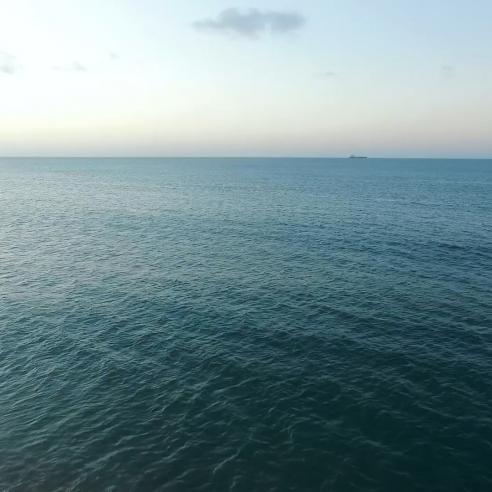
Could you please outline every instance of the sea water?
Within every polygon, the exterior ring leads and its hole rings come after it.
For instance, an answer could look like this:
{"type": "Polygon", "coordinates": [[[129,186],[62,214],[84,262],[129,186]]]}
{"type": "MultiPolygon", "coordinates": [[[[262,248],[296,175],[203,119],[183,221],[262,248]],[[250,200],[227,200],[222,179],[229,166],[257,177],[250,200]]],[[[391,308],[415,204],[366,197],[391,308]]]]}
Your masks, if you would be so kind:
{"type": "Polygon", "coordinates": [[[491,491],[492,482],[492,160],[295,159],[4,159],[0,159],[0,489],[15,491],[97,490],[134,491],[438,491],[491,491]]]}

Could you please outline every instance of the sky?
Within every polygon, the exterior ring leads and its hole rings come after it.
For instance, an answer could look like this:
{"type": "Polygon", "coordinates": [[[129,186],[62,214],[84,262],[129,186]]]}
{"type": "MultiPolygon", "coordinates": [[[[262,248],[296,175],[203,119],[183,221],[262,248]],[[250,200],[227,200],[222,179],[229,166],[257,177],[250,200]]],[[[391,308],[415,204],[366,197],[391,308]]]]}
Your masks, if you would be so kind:
{"type": "Polygon", "coordinates": [[[386,157],[492,157],[492,0],[249,0],[0,0],[0,156],[344,156],[352,153],[386,157]]]}

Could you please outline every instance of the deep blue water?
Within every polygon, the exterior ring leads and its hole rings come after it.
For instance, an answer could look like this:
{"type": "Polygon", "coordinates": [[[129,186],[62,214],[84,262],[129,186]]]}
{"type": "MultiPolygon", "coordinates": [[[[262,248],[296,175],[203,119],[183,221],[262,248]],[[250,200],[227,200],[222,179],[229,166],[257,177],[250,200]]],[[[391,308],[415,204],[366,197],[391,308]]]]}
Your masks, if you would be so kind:
{"type": "Polygon", "coordinates": [[[491,491],[492,479],[492,161],[441,160],[227,159],[5,159],[0,159],[0,490],[230,491],[388,491],[491,491]]]}

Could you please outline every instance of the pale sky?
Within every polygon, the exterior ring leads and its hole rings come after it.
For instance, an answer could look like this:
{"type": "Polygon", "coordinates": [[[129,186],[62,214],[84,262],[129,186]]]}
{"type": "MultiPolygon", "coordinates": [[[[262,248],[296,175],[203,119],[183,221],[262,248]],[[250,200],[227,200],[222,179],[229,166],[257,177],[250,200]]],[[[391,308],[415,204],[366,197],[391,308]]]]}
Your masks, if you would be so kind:
{"type": "Polygon", "coordinates": [[[375,156],[492,157],[492,0],[274,0],[268,1],[178,0],[0,0],[0,155],[103,156],[338,156],[359,153],[375,156]]]}

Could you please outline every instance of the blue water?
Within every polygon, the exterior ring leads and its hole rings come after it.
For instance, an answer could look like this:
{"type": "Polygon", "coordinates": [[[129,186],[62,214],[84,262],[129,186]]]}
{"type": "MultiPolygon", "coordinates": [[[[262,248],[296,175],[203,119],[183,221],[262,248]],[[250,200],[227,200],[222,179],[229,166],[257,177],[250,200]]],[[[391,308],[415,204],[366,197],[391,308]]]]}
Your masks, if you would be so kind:
{"type": "Polygon", "coordinates": [[[5,159],[0,161],[0,490],[23,491],[90,490],[141,491],[447,491],[491,491],[492,479],[492,161],[441,160],[255,159],[5,159]]]}

